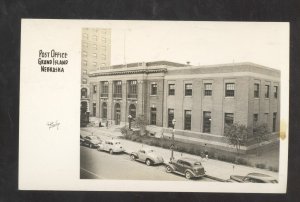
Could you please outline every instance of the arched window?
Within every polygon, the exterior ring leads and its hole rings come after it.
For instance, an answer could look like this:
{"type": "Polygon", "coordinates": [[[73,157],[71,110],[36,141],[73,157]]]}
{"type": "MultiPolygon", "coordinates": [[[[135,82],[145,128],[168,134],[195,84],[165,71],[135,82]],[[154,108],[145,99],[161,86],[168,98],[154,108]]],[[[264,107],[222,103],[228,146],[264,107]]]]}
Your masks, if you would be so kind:
{"type": "Polygon", "coordinates": [[[106,120],[107,116],[107,105],[108,104],[104,103],[102,105],[102,118],[105,118],[106,120]]]}
{"type": "Polygon", "coordinates": [[[131,118],[136,118],[136,108],[134,104],[131,104],[129,107],[129,114],[133,117],[131,118]]]}
{"type": "Polygon", "coordinates": [[[115,125],[120,125],[121,115],[121,108],[119,103],[116,103],[115,106],[115,125]]]}

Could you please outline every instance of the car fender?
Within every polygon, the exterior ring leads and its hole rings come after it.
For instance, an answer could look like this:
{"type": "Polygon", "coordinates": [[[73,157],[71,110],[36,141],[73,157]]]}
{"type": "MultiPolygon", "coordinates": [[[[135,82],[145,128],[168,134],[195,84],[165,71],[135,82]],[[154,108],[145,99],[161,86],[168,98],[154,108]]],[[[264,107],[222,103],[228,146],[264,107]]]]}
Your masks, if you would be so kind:
{"type": "Polygon", "coordinates": [[[131,155],[134,155],[137,159],[138,157],[138,156],[137,152],[132,152],[131,155]]]}
{"type": "Polygon", "coordinates": [[[170,164],[167,164],[168,167],[169,165],[174,172],[176,170],[174,165],[170,164]]]}
{"type": "Polygon", "coordinates": [[[196,174],[194,173],[195,172],[190,169],[186,169],[185,172],[189,171],[193,176],[196,176],[196,174]]]}

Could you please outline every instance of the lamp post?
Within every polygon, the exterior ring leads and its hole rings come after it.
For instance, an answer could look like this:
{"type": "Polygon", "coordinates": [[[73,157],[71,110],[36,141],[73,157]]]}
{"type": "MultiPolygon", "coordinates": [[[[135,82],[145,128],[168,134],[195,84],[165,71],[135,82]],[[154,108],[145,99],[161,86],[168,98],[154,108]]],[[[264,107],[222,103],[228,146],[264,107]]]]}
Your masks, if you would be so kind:
{"type": "Polygon", "coordinates": [[[130,115],[128,115],[129,126],[129,130],[131,130],[131,124],[132,116],[130,115]]]}
{"type": "Polygon", "coordinates": [[[174,118],[172,121],[173,126],[172,135],[172,139],[171,152],[171,156],[170,160],[171,162],[174,158],[174,146],[175,148],[174,144],[174,140],[175,126],[176,121],[174,118]]]}

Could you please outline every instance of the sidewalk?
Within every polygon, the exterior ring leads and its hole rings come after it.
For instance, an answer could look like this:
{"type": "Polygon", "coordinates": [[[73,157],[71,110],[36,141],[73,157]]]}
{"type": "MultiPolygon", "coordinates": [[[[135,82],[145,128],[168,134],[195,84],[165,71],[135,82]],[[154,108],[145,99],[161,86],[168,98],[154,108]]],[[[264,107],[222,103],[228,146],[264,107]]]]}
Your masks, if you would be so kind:
{"type": "MultiPolygon", "coordinates": [[[[224,181],[229,179],[231,175],[246,175],[249,173],[257,172],[269,175],[274,177],[278,179],[278,173],[262,169],[229,163],[217,160],[211,159],[203,159],[199,156],[178,152],[174,151],[174,155],[175,159],[183,156],[186,157],[190,157],[195,158],[200,160],[206,171],[207,177],[220,181],[224,181]]],[[[171,151],[167,149],[147,145],[143,145],[142,143],[135,142],[123,139],[120,141],[123,145],[126,153],[130,153],[139,149],[143,147],[151,147],[159,154],[164,158],[164,163],[168,163],[171,155],[171,151]]],[[[118,138],[123,135],[114,128],[109,129],[105,128],[96,128],[90,127],[88,128],[81,128],[81,133],[83,136],[92,134],[98,136],[102,139],[118,138]]]]}

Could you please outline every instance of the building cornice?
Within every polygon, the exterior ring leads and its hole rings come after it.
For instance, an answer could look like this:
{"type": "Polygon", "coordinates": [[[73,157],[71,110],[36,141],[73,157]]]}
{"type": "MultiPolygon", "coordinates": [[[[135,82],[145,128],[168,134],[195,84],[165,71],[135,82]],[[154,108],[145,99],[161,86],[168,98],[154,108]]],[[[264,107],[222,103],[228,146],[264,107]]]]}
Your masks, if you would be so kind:
{"type": "Polygon", "coordinates": [[[99,72],[91,73],[89,75],[90,77],[107,76],[114,75],[118,75],[135,74],[142,74],[159,73],[163,73],[167,72],[167,68],[160,68],[158,69],[144,69],[130,70],[114,71],[99,72]]]}

